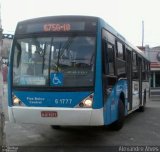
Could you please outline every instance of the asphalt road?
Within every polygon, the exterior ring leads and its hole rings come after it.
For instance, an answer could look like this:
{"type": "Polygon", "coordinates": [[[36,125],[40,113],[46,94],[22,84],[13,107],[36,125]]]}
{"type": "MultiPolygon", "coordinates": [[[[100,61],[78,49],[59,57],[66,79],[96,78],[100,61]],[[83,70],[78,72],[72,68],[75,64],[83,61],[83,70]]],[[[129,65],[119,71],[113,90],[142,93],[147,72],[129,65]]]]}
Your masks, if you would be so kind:
{"type": "MultiPolygon", "coordinates": [[[[7,97],[6,83],[4,86],[4,94],[2,102],[3,108],[6,115],[5,124],[4,130],[6,137],[5,141],[7,146],[23,146],[19,149],[27,150],[27,146],[28,147],[36,146],[33,148],[40,147],[40,149],[52,148],[57,149],[60,147],[59,151],[63,151],[68,148],[76,148],[78,147],[84,150],[81,151],[98,151],[98,149],[108,146],[160,146],[160,100],[152,101],[148,102],[146,107],[145,112],[141,113],[142,112],[135,112],[126,117],[125,124],[123,128],[119,131],[112,131],[108,128],[98,127],[65,127],[65,126],[58,130],[53,129],[49,126],[45,125],[23,124],[16,124],[8,122],[7,107],[7,102],[6,95],[7,97]]],[[[70,149],[67,151],[71,151],[70,149]]],[[[37,150],[32,150],[35,151],[37,150]]]]}
{"type": "Polygon", "coordinates": [[[160,102],[153,102],[148,104],[145,113],[135,112],[127,117],[125,123],[124,127],[119,131],[112,131],[108,128],[98,127],[63,127],[59,130],[54,130],[49,126],[43,125],[21,124],[15,124],[11,123],[6,120],[5,124],[6,140],[7,145],[35,145],[40,146],[38,145],[49,146],[63,146],[61,145],[72,146],[76,145],[83,146],[93,145],[100,146],[126,145],[160,145],[160,118],[159,120],[160,112],[160,102]]]}

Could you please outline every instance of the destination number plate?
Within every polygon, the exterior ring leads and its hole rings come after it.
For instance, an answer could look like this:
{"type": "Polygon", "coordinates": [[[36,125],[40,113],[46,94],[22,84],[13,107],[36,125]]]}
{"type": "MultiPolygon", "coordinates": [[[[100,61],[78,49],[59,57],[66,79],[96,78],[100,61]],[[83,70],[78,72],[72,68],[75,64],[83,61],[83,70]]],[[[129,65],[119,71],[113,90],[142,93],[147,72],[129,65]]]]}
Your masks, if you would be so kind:
{"type": "Polygon", "coordinates": [[[41,111],[41,117],[58,117],[58,113],[55,111],[41,111]]]}

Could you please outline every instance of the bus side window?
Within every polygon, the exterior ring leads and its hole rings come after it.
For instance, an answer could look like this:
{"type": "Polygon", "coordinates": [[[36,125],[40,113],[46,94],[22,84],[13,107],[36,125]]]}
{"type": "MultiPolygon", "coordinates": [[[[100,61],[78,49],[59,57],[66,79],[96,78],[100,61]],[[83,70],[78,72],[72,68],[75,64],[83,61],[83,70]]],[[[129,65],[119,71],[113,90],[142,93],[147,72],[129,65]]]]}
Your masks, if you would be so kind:
{"type": "Polygon", "coordinates": [[[117,41],[116,45],[117,43],[116,56],[116,62],[117,74],[119,78],[126,78],[126,63],[125,58],[126,60],[125,53],[125,47],[121,42],[117,41]]]}
{"type": "Polygon", "coordinates": [[[142,66],[143,64],[142,69],[142,80],[144,81],[148,81],[149,79],[149,72],[148,63],[146,61],[142,60],[142,66]]]}
{"type": "Polygon", "coordinates": [[[107,96],[111,91],[113,87],[113,86],[116,82],[117,78],[115,75],[115,56],[114,45],[111,44],[104,40],[103,43],[103,67],[104,77],[103,81],[104,89],[106,91],[104,91],[107,96]]]}
{"type": "Polygon", "coordinates": [[[114,46],[110,44],[106,44],[107,46],[106,51],[105,49],[106,53],[106,67],[105,72],[106,70],[106,75],[115,75],[114,62],[114,46]]]}
{"type": "Polygon", "coordinates": [[[132,75],[133,79],[136,79],[137,81],[138,77],[138,58],[135,52],[133,52],[132,57],[132,71],[133,71],[132,75]]]}
{"type": "Polygon", "coordinates": [[[124,48],[122,44],[122,42],[121,44],[118,40],[117,43],[117,52],[116,53],[118,58],[122,60],[124,59],[124,48]]]}

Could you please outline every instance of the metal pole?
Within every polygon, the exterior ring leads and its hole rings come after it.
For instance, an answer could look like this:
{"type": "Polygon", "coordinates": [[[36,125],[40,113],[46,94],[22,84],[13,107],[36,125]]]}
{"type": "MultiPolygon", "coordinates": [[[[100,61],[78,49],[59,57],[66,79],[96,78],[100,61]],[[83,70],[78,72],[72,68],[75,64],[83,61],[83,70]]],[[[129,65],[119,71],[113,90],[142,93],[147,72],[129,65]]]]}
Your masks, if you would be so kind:
{"type": "Polygon", "coordinates": [[[142,19],[142,49],[144,45],[144,21],[142,19]]]}

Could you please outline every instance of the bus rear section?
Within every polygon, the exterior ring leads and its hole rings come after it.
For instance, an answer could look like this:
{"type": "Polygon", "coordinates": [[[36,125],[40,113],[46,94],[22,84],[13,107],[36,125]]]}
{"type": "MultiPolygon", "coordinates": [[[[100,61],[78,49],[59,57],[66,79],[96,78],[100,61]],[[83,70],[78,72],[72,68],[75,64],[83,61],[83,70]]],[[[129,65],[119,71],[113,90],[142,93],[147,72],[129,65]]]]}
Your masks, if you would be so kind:
{"type": "Polygon", "coordinates": [[[59,17],[50,17],[48,18],[43,18],[21,22],[17,25],[12,48],[10,60],[8,91],[9,107],[9,114],[10,120],[14,122],[43,124],[54,125],[77,125],[90,126],[88,125],[96,126],[104,124],[103,115],[102,100],[95,100],[102,98],[101,94],[96,93],[97,89],[96,89],[96,74],[95,70],[97,65],[96,60],[96,55],[97,41],[96,37],[97,29],[97,18],[88,18],[82,17],[78,18],[71,17],[67,18],[59,17]]]}

